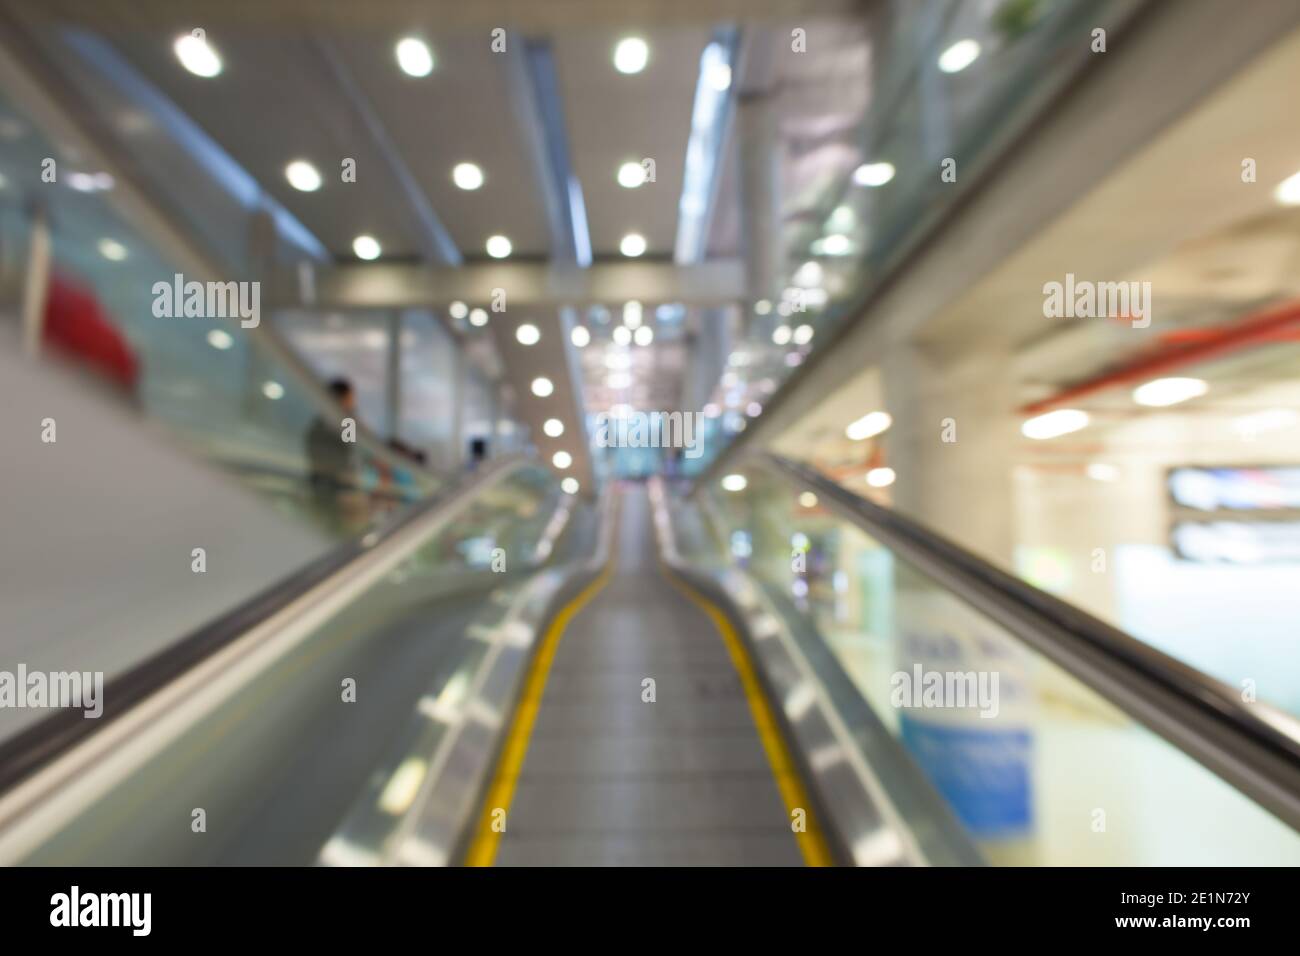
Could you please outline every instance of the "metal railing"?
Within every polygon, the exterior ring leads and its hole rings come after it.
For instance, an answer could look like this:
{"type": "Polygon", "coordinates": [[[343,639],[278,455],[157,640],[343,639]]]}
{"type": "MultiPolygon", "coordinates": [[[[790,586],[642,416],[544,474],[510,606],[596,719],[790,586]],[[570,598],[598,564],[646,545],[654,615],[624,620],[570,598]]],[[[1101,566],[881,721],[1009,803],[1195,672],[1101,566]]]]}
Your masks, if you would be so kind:
{"type": "Polygon", "coordinates": [[[818,502],[883,545],[1115,705],[1294,828],[1300,829],[1300,720],[1264,702],[1245,702],[1232,688],[1066,602],[1033,587],[902,514],[859,497],[809,467],[769,453],[753,453],[745,461],[817,496],[818,502]]]}

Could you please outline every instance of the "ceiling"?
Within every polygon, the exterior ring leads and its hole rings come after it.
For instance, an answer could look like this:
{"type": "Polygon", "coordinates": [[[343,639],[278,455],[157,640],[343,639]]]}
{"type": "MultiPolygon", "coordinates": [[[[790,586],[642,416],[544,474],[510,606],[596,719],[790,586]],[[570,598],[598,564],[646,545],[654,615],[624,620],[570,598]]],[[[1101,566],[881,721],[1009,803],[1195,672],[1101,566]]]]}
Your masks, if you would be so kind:
{"type": "MultiPolygon", "coordinates": [[[[919,332],[925,351],[939,366],[976,363],[986,376],[1013,376],[1021,402],[1041,402],[1080,384],[1111,380],[1117,372],[1232,328],[1281,306],[1300,302],[1300,207],[1280,205],[1272,193],[1280,181],[1300,171],[1300,133],[1294,123],[1279,120],[1294,112],[1294,91],[1300,87],[1300,32],[1285,37],[1176,123],[1149,138],[1143,149],[934,317],[919,332]],[[1062,279],[1068,271],[1082,279],[1151,282],[1154,315],[1149,329],[1101,319],[1043,319],[1043,282],[1062,279]],[[1242,160],[1256,160],[1257,181],[1242,181],[1242,160]]],[[[1164,462],[1193,454],[1237,460],[1247,416],[1280,410],[1293,412],[1293,424],[1275,426],[1246,452],[1262,459],[1300,461],[1300,321],[1250,346],[1149,374],[1202,378],[1209,386],[1205,395],[1164,408],[1143,407],[1131,395],[1137,381],[1118,381],[1059,404],[1090,413],[1087,429],[1048,441],[1021,441],[1022,459],[1040,467],[1077,469],[1106,456],[1164,462]]],[[[873,442],[849,442],[843,429],[868,411],[889,407],[879,385],[879,365],[873,363],[778,439],[779,451],[836,466],[865,469],[877,453],[873,442]]],[[[1018,420],[1030,413],[1007,409],[1018,420]]]]}
{"type": "MultiPolygon", "coordinates": [[[[209,0],[50,0],[39,5],[0,0],[0,14],[94,141],[113,140],[113,158],[163,213],[178,215],[182,232],[229,246],[252,246],[251,234],[192,186],[192,171],[158,158],[163,136],[183,137],[156,117],[161,103],[248,176],[256,191],[298,222],[330,265],[359,268],[352,241],[363,233],[380,241],[383,264],[460,268],[495,263],[484,250],[489,235],[509,237],[512,262],[563,263],[570,250],[557,245],[555,198],[548,162],[579,186],[594,263],[624,261],[619,242],[631,231],[646,237],[645,259],[671,263],[679,238],[679,214],[703,53],[728,25],[740,29],[731,94],[768,97],[778,116],[773,139],[756,147],[784,153],[782,217],[796,223],[825,202],[825,191],[858,160],[852,144],[870,100],[867,29],[860,0],[721,0],[608,3],[577,0],[539,4],[492,0],[470,3],[395,1],[364,6],[330,0],[244,3],[209,0]],[[214,77],[195,76],[180,66],[172,44],[197,27],[220,53],[224,68],[214,77]],[[411,77],[398,68],[393,45],[404,35],[425,39],[436,61],[428,76],[411,77]],[[631,33],[646,39],[651,53],[645,69],[634,76],[617,72],[610,57],[617,42],[631,33]],[[648,158],[655,162],[655,181],[629,190],[615,180],[620,164],[648,158]],[[303,193],[286,182],[285,166],[306,159],[322,174],[321,189],[303,193]],[[535,45],[549,51],[550,79],[519,73],[516,54],[535,45]],[[452,183],[452,168],[463,161],[482,167],[483,187],[469,192],[452,183]],[[813,56],[796,56],[787,39],[793,27],[806,29],[813,56]],[[105,47],[103,59],[86,62],[77,43],[86,36],[105,47]],[[505,27],[507,51],[493,51],[491,30],[505,27]],[[356,182],[340,178],[343,160],[355,160],[356,182]],[[95,86],[124,90],[116,101],[98,97],[95,86]],[[220,220],[231,228],[206,230],[205,219],[220,220]]],[[[558,386],[545,416],[559,414],[569,435],[582,434],[581,416],[623,404],[668,410],[679,406],[699,324],[709,314],[685,302],[645,302],[645,323],[656,333],[653,346],[611,345],[612,328],[582,314],[594,338],[586,354],[572,354],[560,310],[550,307],[513,308],[486,328],[471,329],[443,314],[440,301],[427,304],[484,368],[499,372],[504,389],[524,397],[533,378],[545,374],[558,386]],[[511,335],[524,322],[542,329],[542,345],[523,349],[511,335]],[[629,386],[611,387],[611,370],[629,374],[629,386]]],[[[720,135],[711,210],[704,227],[705,263],[745,256],[738,133],[729,119],[720,135]]],[[[336,328],[297,336],[300,349],[353,340],[336,328]]],[[[356,370],[378,395],[383,368],[376,358],[356,370]]],[[[358,342],[375,338],[358,310],[358,342]]],[[[520,401],[521,419],[540,410],[520,401]]]]}

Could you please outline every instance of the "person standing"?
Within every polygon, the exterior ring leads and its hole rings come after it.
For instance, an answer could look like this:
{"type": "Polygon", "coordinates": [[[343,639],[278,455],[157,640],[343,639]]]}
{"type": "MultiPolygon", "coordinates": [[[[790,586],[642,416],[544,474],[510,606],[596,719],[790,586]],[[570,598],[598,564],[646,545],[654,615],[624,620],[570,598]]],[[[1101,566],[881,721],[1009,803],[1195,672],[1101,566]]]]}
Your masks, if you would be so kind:
{"type": "Polygon", "coordinates": [[[335,418],[322,415],[315,419],[307,432],[306,445],[311,493],[315,509],[335,527],[344,528],[354,523],[355,501],[360,489],[355,450],[355,426],[345,435],[345,419],[352,415],[356,406],[354,389],[348,379],[336,378],[329,382],[327,388],[342,414],[335,418]]]}

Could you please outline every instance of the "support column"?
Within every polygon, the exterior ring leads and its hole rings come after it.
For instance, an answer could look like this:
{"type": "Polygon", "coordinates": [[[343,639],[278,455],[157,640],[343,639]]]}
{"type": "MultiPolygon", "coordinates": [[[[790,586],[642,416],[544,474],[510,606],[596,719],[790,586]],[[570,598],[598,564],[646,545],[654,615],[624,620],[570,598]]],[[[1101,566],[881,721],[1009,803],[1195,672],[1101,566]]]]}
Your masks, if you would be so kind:
{"type": "Polygon", "coordinates": [[[886,408],[894,422],[883,438],[888,462],[898,476],[890,491],[897,509],[1006,569],[1012,568],[1015,538],[1012,472],[1018,422],[1013,412],[1015,395],[1009,377],[990,375],[988,370],[1006,366],[988,356],[957,362],[937,363],[918,345],[902,344],[890,347],[881,365],[886,408]]]}
{"type": "Polygon", "coordinates": [[[51,238],[48,217],[44,207],[38,206],[34,211],[30,226],[30,236],[28,257],[26,265],[22,304],[23,339],[24,353],[30,359],[39,355],[43,332],[45,308],[48,296],[51,252],[51,238]]]}
{"type": "Polygon", "coordinates": [[[387,434],[390,440],[400,440],[402,376],[402,313],[398,311],[389,315],[387,362],[385,382],[385,405],[387,434]]]}
{"type": "MultiPolygon", "coordinates": [[[[763,93],[746,93],[737,100],[737,126],[739,137],[740,208],[748,293],[752,302],[764,298],[775,301],[778,297],[784,254],[782,243],[781,213],[782,152],[779,131],[779,117],[771,95],[763,93]]],[[[746,325],[752,315],[746,302],[746,325]]]]}

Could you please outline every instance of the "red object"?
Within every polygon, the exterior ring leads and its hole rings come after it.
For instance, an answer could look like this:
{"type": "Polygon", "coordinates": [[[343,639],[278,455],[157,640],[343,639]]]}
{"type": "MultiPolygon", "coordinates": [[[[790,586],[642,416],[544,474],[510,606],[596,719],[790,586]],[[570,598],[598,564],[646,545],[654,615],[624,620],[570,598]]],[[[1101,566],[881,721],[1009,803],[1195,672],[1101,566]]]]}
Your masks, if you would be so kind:
{"type": "Polygon", "coordinates": [[[93,294],[56,276],[50,280],[44,318],[43,339],[45,344],[68,357],[87,365],[127,391],[134,392],[139,376],[139,362],[125,337],[114,324],[93,294]]]}
{"type": "Polygon", "coordinates": [[[1218,358],[1230,353],[1275,342],[1292,340],[1296,327],[1300,325],[1300,302],[1293,301],[1252,314],[1228,324],[1163,342],[1157,351],[1141,356],[1125,365],[1084,382],[1066,388],[1044,399],[1024,405],[1018,410],[1025,414],[1036,414],[1085,396],[1114,387],[1154,378],[1185,366],[1218,358]]]}

